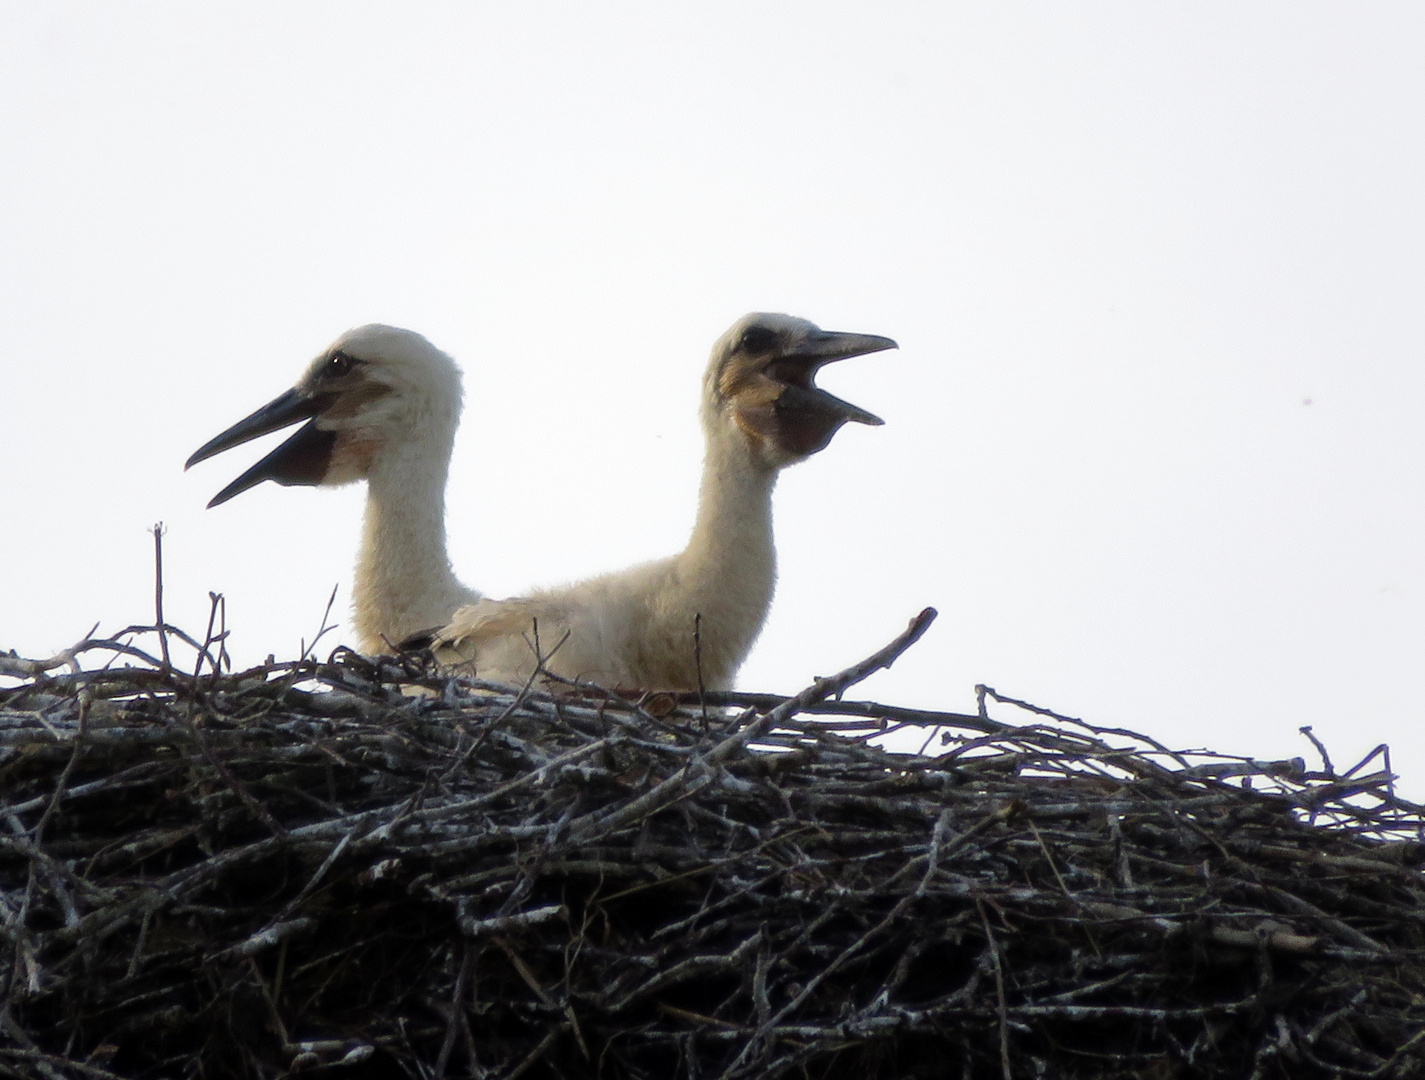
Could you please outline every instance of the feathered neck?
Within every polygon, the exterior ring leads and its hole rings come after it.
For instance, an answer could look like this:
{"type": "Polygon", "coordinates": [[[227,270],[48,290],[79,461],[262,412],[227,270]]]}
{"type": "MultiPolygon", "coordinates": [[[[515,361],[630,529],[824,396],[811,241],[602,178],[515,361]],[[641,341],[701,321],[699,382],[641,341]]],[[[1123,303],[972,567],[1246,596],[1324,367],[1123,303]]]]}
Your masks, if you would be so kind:
{"type": "Polygon", "coordinates": [[[367,479],[368,490],[354,592],[354,624],[363,651],[388,652],[407,635],[445,624],[458,606],[478,600],[479,594],[461,585],[453,573],[447,549],[444,516],[444,497],[454,433],[424,428],[420,436],[392,445],[376,456],[367,479]]]}
{"type": "Polygon", "coordinates": [[[770,607],[777,577],[772,515],[772,496],[778,473],[756,460],[749,438],[739,429],[709,427],[697,517],[687,548],[674,559],[673,587],[679,595],[670,606],[671,610],[700,614],[702,671],[705,684],[711,689],[726,688],[755,641],[770,607]]]}

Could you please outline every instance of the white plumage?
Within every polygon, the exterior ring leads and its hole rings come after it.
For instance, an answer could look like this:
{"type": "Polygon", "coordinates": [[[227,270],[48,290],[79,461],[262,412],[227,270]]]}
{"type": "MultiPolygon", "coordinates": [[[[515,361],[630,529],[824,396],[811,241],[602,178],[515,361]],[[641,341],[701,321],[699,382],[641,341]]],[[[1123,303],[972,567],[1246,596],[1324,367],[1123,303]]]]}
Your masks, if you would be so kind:
{"type": "Polygon", "coordinates": [[[449,620],[456,609],[479,600],[480,593],[461,584],[453,573],[447,551],[444,518],[444,495],[452,446],[461,408],[461,374],[453,360],[416,332],[372,323],[346,332],[316,358],[293,388],[204,445],[189,459],[185,468],[232,447],[306,419],[303,427],[212,499],[210,508],[267,479],[286,485],[339,485],[365,479],[368,489],[354,591],[354,626],[360,647],[367,652],[389,652],[406,636],[449,620]]]}
{"type": "Polygon", "coordinates": [[[776,314],[752,314],[738,321],[715,345],[704,379],[701,412],[706,448],[697,519],[686,549],[674,556],[565,587],[507,600],[482,599],[460,610],[432,640],[438,657],[494,681],[520,682],[535,670],[535,629],[548,671],[563,678],[590,681],[606,687],[683,690],[728,688],[760,631],[772,600],[776,576],[771,497],[780,470],[821,450],[846,420],[879,425],[881,420],[815,387],[815,370],[830,361],[896,347],[894,341],[878,336],[824,332],[808,321],[776,314]]]}

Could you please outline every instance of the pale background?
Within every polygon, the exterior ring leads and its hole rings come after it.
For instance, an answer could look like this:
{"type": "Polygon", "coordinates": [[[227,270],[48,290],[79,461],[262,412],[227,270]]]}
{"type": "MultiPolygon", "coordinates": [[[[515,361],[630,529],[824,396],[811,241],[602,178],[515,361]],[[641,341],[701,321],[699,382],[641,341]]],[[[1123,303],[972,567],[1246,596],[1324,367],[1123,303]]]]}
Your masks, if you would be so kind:
{"type": "Polygon", "coordinates": [[[203,503],[266,448],[244,447],[183,475],[181,463],[198,445],[292,383],[304,363],[345,327],[378,319],[422,330],[465,367],[467,406],[449,489],[451,549],[463,579],[497,597],[674,551],[691,523],[700,456],[695,399],[709,344],[748,309],[791,311],[830,328],[893,335],[903,349],[829,368],[822,383],[887,420],[884,429],[847,428],[824,454],[784,475],[776,501],[782,580],[770,621],[740,684],[785,692],[873,651],[927,603],[942,615],[922,644],[861,692],[904,704],[968,710],[977,681],[1098,722],[1132,725],[1168,742],[1273,757],[1311,752],[1296,728],[1311,723],[1343,764],[1388,739],[1408,790],[1425,795],[1425,319],[1425,8],[1417,3],[747,4],[62,4],[0,5],[0,647],[45,656],[87,633],[152,619],[151,524],[166,522],[168,617],[201,633],[211,589],[227,594],[237,662],[295,654],[339,581],[344,618],[363,492],[261,487],[212,512],[203,503]]]}

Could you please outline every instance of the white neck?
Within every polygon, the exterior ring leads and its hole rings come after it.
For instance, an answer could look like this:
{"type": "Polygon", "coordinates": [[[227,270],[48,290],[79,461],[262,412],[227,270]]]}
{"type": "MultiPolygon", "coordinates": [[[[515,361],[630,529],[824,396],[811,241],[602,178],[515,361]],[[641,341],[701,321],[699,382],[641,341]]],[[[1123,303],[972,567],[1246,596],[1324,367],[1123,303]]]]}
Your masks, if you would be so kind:
{"type": "Polygon", "coordinates": [[[772,495],[778,472],[755,460],[747,437],[737,428],[709,429],[697,519],[687,548],[673,559],[673,586],[681,595],[671,610],[701,615],[702,676],[709,689],[726,688],[757,637],[769,610],[776,581],[776,563],[772,519],[772,495]]]}
{"type": "Polygon", "coordinates": [[[354,596],[354,623],[362,650],[387,653],[407,635],[445,625],[457,607],[478,600],[479,594],[462,586],[453,573],[447,551],[444,518],[444,494],[453,435],[426,430],[426,438],[412,439],[386,447],[375,457],[369,475],[362,541],[357,563],[354,596]]]}

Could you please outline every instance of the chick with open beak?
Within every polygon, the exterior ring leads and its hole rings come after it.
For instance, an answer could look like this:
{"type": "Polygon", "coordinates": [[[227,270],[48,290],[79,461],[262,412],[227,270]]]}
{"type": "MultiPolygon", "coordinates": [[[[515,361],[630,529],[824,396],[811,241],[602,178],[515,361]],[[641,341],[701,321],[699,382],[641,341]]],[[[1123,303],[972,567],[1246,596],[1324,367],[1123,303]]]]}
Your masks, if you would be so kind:
{"type": "Polygon", "coordinates": [[[202,446],[187,461],[188,466],[282,428],[301,423],[297,431],[213,497],[208,506],[216,506],[266,480],[288,486],[334,486],[365,480],[367,497],[354,589],[354,628],[364,651],[385,652],[409,633],[447,620],[457,608],[480,598],[480,593],[461,584],[454,576],[446,548],[444,518],[445,485],[461,408],[461,372],[452,358],[413,331],[373,323],[344,333],[309,365],[295,386],[202,446]]]}
{"type": "Polygon", "coordinates": [[[775,588],[776,562],[772,515],[773,492],[782,469],[822,450],[846,421],[879,425],[879,418],[827,393],[814,383],[818,368],[833,361],[897,347],[885,336],[826,332],[806,320],[782,314],[755,313],[742,318],[715,343],[704,375],[701,412],[705,449],[697,515],[686,547],[675,555],[562,587],[504,600],[484,599],[457,612],[449,624],[421,640],[432,645],[437,658],[487,679],[520,684],[541,669],[563,680],[591,681],[606,688],[688,690],[729,688],[765,622],[775,588]],[[551,655],[534,656],[531,641],[559,642],[551,655]]]}
{"type": "MultiPolygon", "coordinates": [[[[313,486],[342,483],[363,477],[369,459],[355,468],[338,449],[341,422],[388,394],[394,387],[370,374],[368,362],[352,355],[338,342],[314,361],[295,386],[204,444],[185,462],[185,470],[202,461],[267,434],[307,420],[299,430],[218,493],[207,504],[210,509],[267,479],[285,486],[313,486]]],[[[371,338],[379,331],[419,337],[408,331],[373,326],[360,328],[371,338]]]]}
{"type": "Polygon", "coordinates": [[[849,421],[870,425],[883,425],[882,419],[834,396],[814,383],[819,368],[834,361],[897,348],[895,340],[882,336],[825,331],[803,319],[778,314],[754,313],[738,321],[715,345],[704,394],[704,407],[725,412],[753,443],[764,466],[777,470],[823,450],[840,427],[849,421]]]}

